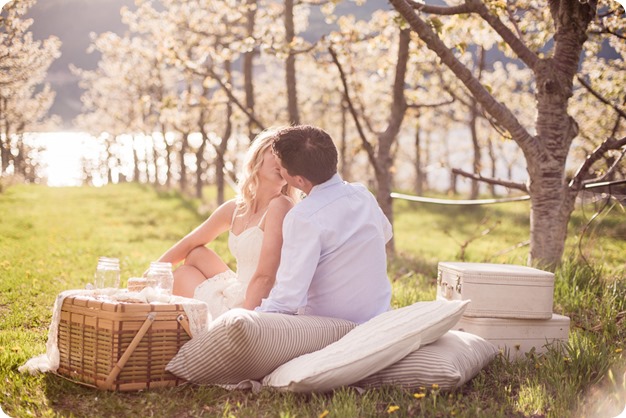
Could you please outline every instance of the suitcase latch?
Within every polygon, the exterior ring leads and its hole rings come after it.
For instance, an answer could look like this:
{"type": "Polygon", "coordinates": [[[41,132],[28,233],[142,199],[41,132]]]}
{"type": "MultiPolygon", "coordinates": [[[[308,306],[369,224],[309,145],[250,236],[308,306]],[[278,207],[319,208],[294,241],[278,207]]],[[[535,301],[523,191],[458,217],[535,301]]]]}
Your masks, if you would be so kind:
{"type": "Polygon", "coordinates": [[[462,285],[461,284],[461,277],[459,276],[458,275],[456,284],[455,289],[458,294],[461,294],[462,285]]]}

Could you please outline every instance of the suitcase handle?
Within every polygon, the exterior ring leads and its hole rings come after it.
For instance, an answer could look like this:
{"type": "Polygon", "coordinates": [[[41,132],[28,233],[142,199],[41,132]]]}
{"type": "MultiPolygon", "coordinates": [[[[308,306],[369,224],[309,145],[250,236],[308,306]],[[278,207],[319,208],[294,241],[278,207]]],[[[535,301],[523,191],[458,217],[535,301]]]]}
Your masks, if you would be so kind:
{"type": "Polygon", "coordinates": [[[462,284],[461,277],[457,276],[456,284],[453,286],[443,281],[442,272],[438,270],[437,281],[437,285],[442,288],[443,292],[446,296],[446,298],[451,298],[451,290],[454,288],[458,294],[461,294],[462,284]]]}

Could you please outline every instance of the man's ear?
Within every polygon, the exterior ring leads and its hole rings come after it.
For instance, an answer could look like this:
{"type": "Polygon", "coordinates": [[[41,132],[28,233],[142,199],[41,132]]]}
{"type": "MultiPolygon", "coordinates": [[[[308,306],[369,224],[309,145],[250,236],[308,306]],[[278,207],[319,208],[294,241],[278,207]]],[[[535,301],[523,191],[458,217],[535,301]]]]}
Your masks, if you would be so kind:
{"type": "Polygon", "coordinates": [[[306,194],[308,194],[313,187],[314,186],[311,181],[304,177],[299,175],[293,176],[297,183],[297,188],[301,190],[306,194]]]}

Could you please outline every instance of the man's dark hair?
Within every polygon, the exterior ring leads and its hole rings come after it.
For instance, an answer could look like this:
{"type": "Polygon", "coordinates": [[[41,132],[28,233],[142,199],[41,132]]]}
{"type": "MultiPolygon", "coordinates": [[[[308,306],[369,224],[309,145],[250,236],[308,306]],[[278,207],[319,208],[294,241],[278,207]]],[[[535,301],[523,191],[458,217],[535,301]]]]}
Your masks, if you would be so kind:
{"type": "Polygon", "coordinates": [[[280,129],[275,135],[275,140],[273,146],[273,151],[289,174],[293,176],[302,176],[315,185],[323,183],[330,179],[337,171],[338,156],[336,148],[329,134],[321,129],[306,125],[298,125],[280,129]]]}

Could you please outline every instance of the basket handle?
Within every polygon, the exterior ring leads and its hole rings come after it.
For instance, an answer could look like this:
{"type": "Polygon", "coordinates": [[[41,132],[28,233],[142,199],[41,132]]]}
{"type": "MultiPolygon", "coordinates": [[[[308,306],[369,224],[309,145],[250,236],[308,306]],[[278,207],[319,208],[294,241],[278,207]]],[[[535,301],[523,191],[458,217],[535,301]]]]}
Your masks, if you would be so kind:
{"type": "Polygon", "coordinates": [[[181,326],[189,336],[190,337],[192,337],[192,333],[190,328],[188,319],[185,315],[181,314],[175,319],[180,323],[181,326]]]}
{"type": "Polygon", "coordinates": [[[115,380],[136,348],[152,324],[155,319],[156,315],[153,311],[148,316],[127,348],[121,357],[111,371],[107,378],[105,382],[105,388],[111,389],[115,380]]]}

